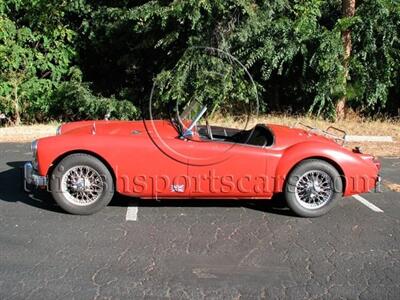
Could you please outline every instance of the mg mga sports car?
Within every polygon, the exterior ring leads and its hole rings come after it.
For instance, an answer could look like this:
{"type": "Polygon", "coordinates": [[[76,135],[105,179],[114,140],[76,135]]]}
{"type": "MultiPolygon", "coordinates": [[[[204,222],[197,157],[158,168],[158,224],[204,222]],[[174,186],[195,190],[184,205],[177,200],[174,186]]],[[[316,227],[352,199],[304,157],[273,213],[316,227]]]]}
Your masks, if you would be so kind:
{"type": "Polygon", "coordinates": [[[133,197],[146,198],[254,199],[267,200],[279,193],[283,194],[290,209],[299,216],[314,217],[327,213],[342,197],[370,191],[380,183],[380,163],[374,156],[361,153],[359,148],[350,150],[342,146],[343,135],[336,134],[341,130],[331,127],[324,131],[307,127],[303,128],[266,124],[258,124],[249,130],[210,126],[205,118],[206,106],[202,106],[194,113],[185,112],[180,115],[176,114],[168,120],[112,121],[105,120],[72,122],[61,125],[54,136],[39,139],[32,142],[33,161],[24,164],[25,182],[29,189],[37,188],[48,189],[59,206],[69,213],[78,214],[92,214],[106,206],[111,200],[115,192],[133,197]]]}

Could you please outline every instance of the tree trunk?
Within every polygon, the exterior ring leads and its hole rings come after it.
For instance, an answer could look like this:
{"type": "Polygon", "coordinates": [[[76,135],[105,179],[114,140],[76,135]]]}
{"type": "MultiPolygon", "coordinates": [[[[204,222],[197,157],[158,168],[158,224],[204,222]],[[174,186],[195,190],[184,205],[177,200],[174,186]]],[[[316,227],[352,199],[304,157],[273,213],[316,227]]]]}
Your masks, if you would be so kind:
{"type": "Polygon", "coordinates": [[[15,84],[13,87],[13,92],[14,96],[13,100],[14,104],[15,122],[15,125],[19,126],[21,122],[20,111],[20,106],[18,92],[18,85],[16,81],[15,84]]]}
{"type": "MultiPolygon", "coordinates": [[[[346,86],[349,73],[349,61],[351,54],[352,46],[351,35],[351,31],[352,30],[348,29],[342,32],[343,49],[344,49],[343,59],[344,77],[343,76],[344,85],[346,86]]],[[[343,17],[353,17],[355,13],[356,0],[342,0],[342,13],[343,17]]],[[[336,107],[336,115],[338,119],[344,118],[346,110],[347,95],[343,95],[338,101],[336,107]]]]}

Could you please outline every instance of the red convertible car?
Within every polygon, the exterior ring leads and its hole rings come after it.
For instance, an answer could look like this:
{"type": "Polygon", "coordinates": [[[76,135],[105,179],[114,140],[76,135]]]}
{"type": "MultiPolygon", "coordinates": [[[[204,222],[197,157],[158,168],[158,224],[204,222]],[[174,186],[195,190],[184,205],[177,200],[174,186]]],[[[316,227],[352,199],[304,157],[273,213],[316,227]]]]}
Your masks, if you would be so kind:
{"type": "Polygon", "coordinates": [[[344,148],[340,143],[343,137],[333,134],[335,127],[323,132],[315,129],[259,124],[249,130],[242,130],[212,126],[202,119],[208,107],[204,106],[195,114],[178,115],[168,120],[122,121],[86,121],[66,123],[59,127],[55,136],[42,138],[32,142],[33,161],[25,164],[25,182],[29,188],[37,187],[49,189],[55,200],[65,211],[75,214],[91,214],[98,211],[109,203],[115,191],[121,194],[142,198],[261,199],[271,199],[275,194],[283,193],[288,205],[297,215],[305,217],[316,217],[324,214],[337,204],[341,197],[371,191],[380,181],[380,163],[372,155],[362,154],[358,148],[351,150],[344,148]]]}

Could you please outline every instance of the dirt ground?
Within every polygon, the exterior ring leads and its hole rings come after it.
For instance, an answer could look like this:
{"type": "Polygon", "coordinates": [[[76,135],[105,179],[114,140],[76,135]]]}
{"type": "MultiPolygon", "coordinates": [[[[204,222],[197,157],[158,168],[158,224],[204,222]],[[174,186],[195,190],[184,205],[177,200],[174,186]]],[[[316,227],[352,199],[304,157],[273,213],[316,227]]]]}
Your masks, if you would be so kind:
{"type": "Polygon", "coordinates": [[[27,125],[4,127],[0,127],[0,142],[26,142],[31,141],[35,139],[47,136],[54,135],[56,131],[58,124],[40,124],[36,125],[27,125]]]}

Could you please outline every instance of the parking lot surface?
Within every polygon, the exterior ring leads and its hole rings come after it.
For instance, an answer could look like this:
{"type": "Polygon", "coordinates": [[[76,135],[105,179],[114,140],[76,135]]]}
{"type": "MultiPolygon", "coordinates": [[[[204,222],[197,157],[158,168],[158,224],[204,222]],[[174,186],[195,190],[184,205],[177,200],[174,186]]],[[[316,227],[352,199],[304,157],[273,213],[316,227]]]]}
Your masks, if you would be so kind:
{"type": "MultiPolygon", "coordinates": [[[[345,199],[327,215],[314,219],[297,218],[278,199],[271,201],[250,201],[169,200],[162,201],[140,200],[117,196],[108,207],[95,215],[77,216],[66,214],[56,206],[48,194],[27,195],[22,188],[22,166],[30,157],[29,144],[0,144],[0,299],[180,299],[400,299],[400,194],[384,189],[382,193],[368,193],[360,196],[383,211],[379,213],[352,197],[345,199]]],[[[383,178],[399,184],[400,159],[383,159],[383,178]]]]}

